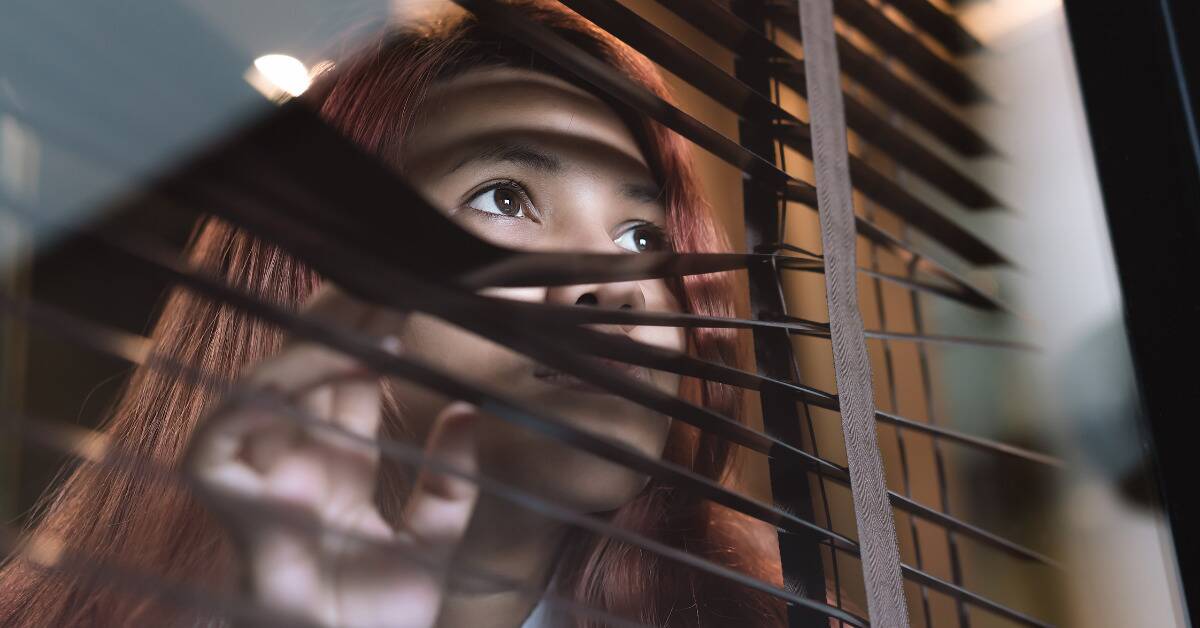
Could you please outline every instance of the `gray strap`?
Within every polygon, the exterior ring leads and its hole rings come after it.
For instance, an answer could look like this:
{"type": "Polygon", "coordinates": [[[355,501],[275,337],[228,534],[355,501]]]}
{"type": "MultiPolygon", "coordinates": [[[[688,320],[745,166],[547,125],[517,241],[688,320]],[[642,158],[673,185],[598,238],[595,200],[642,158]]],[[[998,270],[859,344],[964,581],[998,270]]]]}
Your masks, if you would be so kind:
{"type": "Polygon", "coordinates": [[[885,483],[875,428],[872,376],[857,299],[854,213],[849,172],[847,137],[831,0],[799,0],[800,15],[819,213],[825,259],[825,273],[835,370],[870,618],[874,625],[890,628],[909,626],[895,527],[885,483]]]}

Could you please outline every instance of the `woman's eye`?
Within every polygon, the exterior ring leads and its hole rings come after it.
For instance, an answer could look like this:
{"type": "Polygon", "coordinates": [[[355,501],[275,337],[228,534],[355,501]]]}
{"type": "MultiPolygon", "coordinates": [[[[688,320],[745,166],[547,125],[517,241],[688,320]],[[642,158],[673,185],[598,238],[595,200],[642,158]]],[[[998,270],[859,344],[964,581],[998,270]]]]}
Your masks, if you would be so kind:
{"type": "Polygon", "coordinates": [[[665,249],[665,235],[660,227],[649,223],[641,223],[629,227],[622,231],[613,241],[620,247],[633,252],[659,251],[665,249]]]}
{"type": "Polygon", "coordinates": [[[466,202],[466,206],[481,212],[517,218],[527,217],[525,211],[528,201],[522,192],[511,187],[501,185],[484,190],[466,202]]]}

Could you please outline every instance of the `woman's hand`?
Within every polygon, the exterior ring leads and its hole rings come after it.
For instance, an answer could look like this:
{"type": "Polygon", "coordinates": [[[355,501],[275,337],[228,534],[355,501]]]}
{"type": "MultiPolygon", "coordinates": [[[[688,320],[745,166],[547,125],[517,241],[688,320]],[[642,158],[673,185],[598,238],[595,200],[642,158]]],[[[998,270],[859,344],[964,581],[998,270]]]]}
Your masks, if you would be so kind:
{"type": "MultiPolygon", "coordinates": [[[[240,546],[248,584],[257,602],[270,609],[326,626],[406,626],[423,628],[435,625],[445,580],[441,569],[465,531],[477,497],[477,487],[468,481],[422,471],[406,506],[405,530],[395,531],[381,516],[374,500],[380,454],[378,448],[363,441],[376,439],[381,419],[381,379],[349,357],[317,344],[295,343],[259,366],[246,379],[245,386],[290,404],[294,411],[264,403],[234,404],[217,411],[195,435],[186,466],[198,482],[204,499],[230,530],[240,546]],[[319,424],[305,424],[300,414],[319,424]]],[[[449,405],[436,420],[426,447],[426,454],[463,470],[475,471],[474,406],[460,402],[449,405]]],[[[327,288],[308,309],[308,314],[333,324],[379,335],[388,324],[395,330],[395,314],[387,314],[327,288]]]]}

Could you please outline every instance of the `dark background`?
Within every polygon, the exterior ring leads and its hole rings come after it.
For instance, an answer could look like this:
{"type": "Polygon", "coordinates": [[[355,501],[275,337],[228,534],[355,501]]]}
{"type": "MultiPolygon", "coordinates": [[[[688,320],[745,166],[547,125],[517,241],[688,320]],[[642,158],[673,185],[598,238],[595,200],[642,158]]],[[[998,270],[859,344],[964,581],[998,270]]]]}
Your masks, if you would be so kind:
{"type": "Polygon", "coordinates": [[[1172,529],[1189,615],[1200,617],[1200,551],[1198,499],[1194,488],[1196,452],[1191,434],[1200,394],[1196,365],[1200,315],[1198,237],[1200,233],[1200,143],[1196,135],[1197,89],[1200,79],[1200,5],[1193,0],[1152,0],[1116,2],[1066,0],[1065,4],[1124,301],[1125,316],[1147,427],[1143,444],[1149,450],[1172,529]]]}

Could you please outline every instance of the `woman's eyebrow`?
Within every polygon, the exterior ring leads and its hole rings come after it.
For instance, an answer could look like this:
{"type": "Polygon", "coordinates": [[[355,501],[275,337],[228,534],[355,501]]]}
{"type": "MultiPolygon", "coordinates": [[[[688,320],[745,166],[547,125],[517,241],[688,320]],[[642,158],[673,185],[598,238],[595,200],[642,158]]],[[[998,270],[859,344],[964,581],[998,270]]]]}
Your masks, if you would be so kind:
{"type": "Polygon", "coordinates": [[[464,158],[447,171],[447,174],[453,173],[469,163],[482,161],[487,162],[510,162],[525,166],[548,173],[557,173],[563,169],[563,163],[557,156],[544,152],[526,144],[502,142],[485,146],[477,152],[464,158]]]}
{"type": "Polygon", "coordinates": [[[621,193],[632,200],[645,203],[656,203],[660,200],[662,193],[662,188],[654,184],[628,183],[621,184],[621,193]]]}

